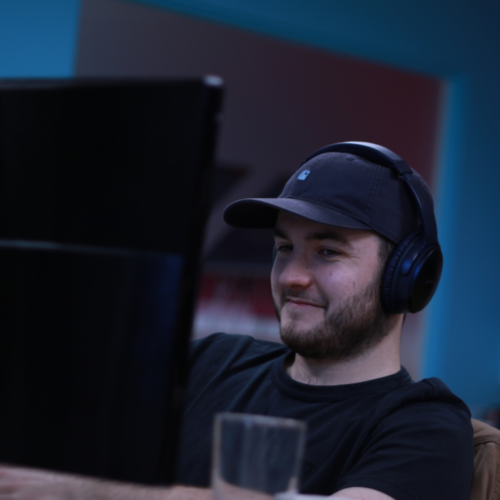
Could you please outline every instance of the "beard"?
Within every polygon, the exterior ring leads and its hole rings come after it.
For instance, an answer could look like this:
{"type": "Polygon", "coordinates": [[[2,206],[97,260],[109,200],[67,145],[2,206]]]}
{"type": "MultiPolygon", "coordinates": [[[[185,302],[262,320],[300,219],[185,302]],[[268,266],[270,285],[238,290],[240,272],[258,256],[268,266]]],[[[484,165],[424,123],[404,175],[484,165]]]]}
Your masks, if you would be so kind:
{"type": "MultiPolygon", "coordinates": [[[[348,360],[360,356],[378,344],[390,331],[395,318],[383,309],[380,296],[381,272],[375,280],[362,291],[347,298],[326,316],[325,320],[308,329],[298,329],[296,324],[293,320],[282,326],[278,307],[275,300],[275,308],[280,324],[280,335],[283,343],[296,353],[306,358],[320,360],[329,360],[333,361],[348,360]]],[[[281,304],[285,304],[287,296],[309,300],[306,293],[285,288],[280,296],[281,304]]],[[[328,304],[328,299],[322,297],[322,303],[328,304]]]]}

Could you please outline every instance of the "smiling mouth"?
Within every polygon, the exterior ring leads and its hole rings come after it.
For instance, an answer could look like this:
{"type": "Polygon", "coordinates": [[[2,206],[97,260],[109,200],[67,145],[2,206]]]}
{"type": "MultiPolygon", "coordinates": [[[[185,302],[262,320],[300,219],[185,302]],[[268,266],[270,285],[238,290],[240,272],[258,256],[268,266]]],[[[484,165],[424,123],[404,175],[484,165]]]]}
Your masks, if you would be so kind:
{"type": "Polygon", "coordinates": [[[292,297],[286,297],[286,302],[289,303],[300,306],[305,306],[321,308],[325,306],[322,306],[322,305],[304,300],[292,297]]]}

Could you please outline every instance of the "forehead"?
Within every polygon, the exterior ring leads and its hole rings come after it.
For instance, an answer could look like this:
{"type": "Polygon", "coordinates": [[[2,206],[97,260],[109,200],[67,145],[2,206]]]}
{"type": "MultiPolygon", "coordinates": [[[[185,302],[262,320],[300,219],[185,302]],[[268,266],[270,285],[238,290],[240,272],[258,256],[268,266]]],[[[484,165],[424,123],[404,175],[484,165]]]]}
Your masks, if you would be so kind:
{"type": "Polygon", "coordinates": [[[333,239],[346,244],[354,244],[359,241],[367,239],[379,239],[375,232],[363,230],[347,228],[319,223],[285,211],[280,211],[275,228],[275,235],[290,238],[319,239],[333,239]]]}

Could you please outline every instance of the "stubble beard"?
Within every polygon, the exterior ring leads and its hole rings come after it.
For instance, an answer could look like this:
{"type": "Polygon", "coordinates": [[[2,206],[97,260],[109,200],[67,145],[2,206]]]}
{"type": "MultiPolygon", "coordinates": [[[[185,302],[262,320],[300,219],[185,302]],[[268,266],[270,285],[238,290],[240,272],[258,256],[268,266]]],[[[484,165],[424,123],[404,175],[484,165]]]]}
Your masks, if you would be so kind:
{"type": "MultiPolygon", "coordinates": [[[[395,318],[383,309],[380,296],[381,272],[377,277],[361,292],[346,299],[327,315],[325,320],[309,329],[299,329],[296,322],[289,320],[285,326],[280,325],[280,335],[283,343],[296,353],[308,359],[338,361],[352,359],[362,355],[381,342],[391,329],[395,318]]],[[[287,297],[301,298],[307,300],[306,294],[288,289],[284,289],[280,297],[281,305],[285,303],[287,297]]],[[[275,301],[276,313],[280,321],[279,310],[275,301]]]]}

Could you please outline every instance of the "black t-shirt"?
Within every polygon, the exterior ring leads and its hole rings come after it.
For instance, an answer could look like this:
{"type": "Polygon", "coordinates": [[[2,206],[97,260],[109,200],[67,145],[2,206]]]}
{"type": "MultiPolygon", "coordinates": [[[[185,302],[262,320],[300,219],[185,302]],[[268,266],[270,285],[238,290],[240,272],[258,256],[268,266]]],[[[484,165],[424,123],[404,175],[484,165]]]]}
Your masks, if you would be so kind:
{"type": "Polygon", "coordinates": [[[186,397],[180,444],[177,483],[201,486],[209,486],[213,418],[215,413],[224,411],[279,416],[302,420],[308,422],[308,435],[300,487],[302,493],[329,495],[348,487],[365,487],[381,491],[398,500],[468,500],[473,468],[473,443],[469,409],[439,379],[433,378],[414,383],[405,369],[391,376],[360,383],[336,386],[311,386],[294,381],[285,373],[284,362],[290,351],[282,345],[237,335],[215,334],[194,343],[191,354],[191,371],[186,397]]]}

